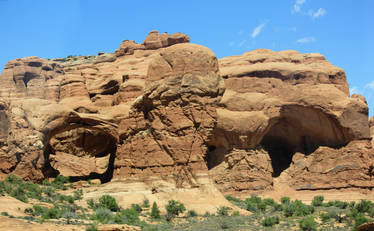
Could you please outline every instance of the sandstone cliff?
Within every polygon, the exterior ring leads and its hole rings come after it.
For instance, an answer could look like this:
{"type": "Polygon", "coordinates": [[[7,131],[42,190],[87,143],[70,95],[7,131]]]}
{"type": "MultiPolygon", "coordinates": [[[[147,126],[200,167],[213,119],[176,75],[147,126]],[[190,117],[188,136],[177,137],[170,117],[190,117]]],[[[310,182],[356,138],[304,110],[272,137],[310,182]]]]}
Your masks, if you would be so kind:
{"type": "Polygon", "coordinates": [[[158,185],[154,182],[165,182],[173,188],[196,188],[213,183],[223,194],[247,191],[272,190],[274,186],[274,179],[281,178],[292,188],[299,190],[307,190],[341,188],[373,188],[372,177],[374,164],[372,143],[373,125],[372,118],[369,129],[368,108],[364,98],[358,95],[350,96],[344,71],[332,65],[321,54],[302,54],[296,51],[286,51],[278,52],[262,49],[218,60],[213,52],[205,47],[189,43],[189,37],[180,33],[171,34],[151,32],[141,45],[126,39],[114,54],[47,60],[34,57],[13,60],[8,63],[0,77],[0,170],[2,175],[14,173],[26,179],[39,182],[46,178],[62,174],[77,180],[98,178],[103,182],[111,181],[144,182],[157,191],[158,185]]]}

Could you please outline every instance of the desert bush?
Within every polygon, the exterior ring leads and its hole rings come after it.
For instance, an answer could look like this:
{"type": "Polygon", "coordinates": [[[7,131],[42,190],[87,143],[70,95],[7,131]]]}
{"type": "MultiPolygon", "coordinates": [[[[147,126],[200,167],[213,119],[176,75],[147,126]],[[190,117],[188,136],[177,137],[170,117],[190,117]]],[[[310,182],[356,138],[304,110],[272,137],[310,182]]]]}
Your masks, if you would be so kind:
{"type": "Polygon", "coordinates": [[[284,204],[289,204],[291,201],[289,197],[282,197],[281,199],[281,203],[284,204]]]}
{"type": "Polygon", "coordinates": [[[177,216],[181,213],[182,213],[186,210],[185,205],[177,201],[173,200],[169,200],[168,205],[165,207],[168,215],[172,215],[170,216],[173,217],[177,216]]]}
{"type": "Polygon", "coordinates": [[[3,216],[8,216],[10,215],[6,212],[1,212],[0,214],[3,216]]]}
{"type": "Polygon", "coordinates": [[[323,203],[324,197],[322,196],[317,195],[319,196],[315,196],[312,201],[312,205],[316,207],[324,205],[323,204],[323,203]]]}
{"type": "Polygon", "coordinates": [[[139,215],[138,211],[133,208],[129,208],[120,212],[119,215],[122,219],[123,223],[131,225],[135,225],[140,221],[139,216],[139,215]]]}
{"type": "Polygon", "coordinates": [[[373,205],[371,201],[365,200],[361,200],[360,202],[355,205],[355,207],[359,213],[364,213],[369,211],[372,206],[373,208],[373,205]]]}
{"type": "Polygon", "coordinates": [[[108,195],[104,195],[99,198],[99,207],[107,208],[108,209],[112,211],[119,211],[119,207],[116,201],[112,196],[108,195]]]}
{"type": "Polygon", "coordinates": [[[187,212],[187,216],[190,217],[194,217],[198,216],[197,212],[194,210],[190,210],[187,212]]]}
{"type": "Polygon", "coordinates": [[[23,187],[21,186],[17,186],[17,187],[13,189],[10,193],[10,197],[11,196],[21,201],[27,203],[28,201],[28,197],[27,199],[26,193],[23,187]]]}
{"type": "Polygon", "coordinates": [[[267,217],[262,221],[262,225],[266,227],[271,227],[275,225],[275,224],[279,224],[279,218],[278,216],[274,216],[272,217],[267,217]]]}
{"type": "Polygon", "coordinates": [[[142,207],[145,208],[149,208],[150,206],[149,200],[148,199],[144,199],[143,202],[142,207]]]}
{"type": "Polygon", "coordinates": [[[240,216],[240,215],[239,211],[235,211],[230,215],[233,216],[240,216]]]}
{"type": "Polygon", "coordinates": [[[284,209],[283,209],[285,217],[290,217],[294,215],[299,216],[305,216],[314,213],[314,207],[310,205],[306,205],[301,202],[300,200],[296,200],[294,201],[287,205],[287,204],[284,205],[284,209]]]}
{"type": "Polygon", "coordinates": [[[374,218],[374,206],[373,206],[369,209],[368,214],[370,217],[374,218]]]}
{"type": "Polygon", "coordinates": [[[220,216],[228,216],[228,212],[229,208],[225,206],[220,206],[217,210],[217,215],[220,216]]]}
{"type": "Polygon", "coordinates": [[[257,204],[249,201],[244,202],[246,203],[246,210],[249,211],[253,212],[257,212],[257,204]]]}
{"type": "Polygon", "coordinates": [[[283,209],[283,205],[281,204],[276,203],[273,205],[273,209],[271,210],[276,211],[282,211],[283,209]]]}
{"type": "Polygon", "coordinates": [[[331,218],[329,213],[324,212],[319,215],[319,216],[323,223],[324,221],[324,223],[327,222],[331,218]]]}
{"type": "Polygon", "coordinates": [[[334,201],[334,206],[339,208],[342,209],[346,209],[349,205],[349,203],[344,201],[334,201]]]}
{"type": "Polygon", "coordinates": [[[249,202],[257,204],[261,202],[263,200],[255,194],[252,194],[250,198],[246,198],[245,201],[245,202],[249,202]]]}
{"type": "Polygon", "coordinates": [[[235,203],[242,203],[243,202],[240,198],[236,198],[229,195],[225,197],[228,201],[235,203]]]}
{"type": "Polygon", "coordinates": [[[75,212],[67,211],[68,212],[64,212],[61,217],[65,219],[66,219],[66,223],[68,224],[72,224],[72,219],[76,219],[78,218],[75,212]]]}
{"type": "Polygon", "coordinates": [[[365,223],[369,221],[368,220],[365,216],[364,214],[360,213],[358,213],[354,218],[354,230],[357,230],[357,227],[360,226],[360,225],[365,223]]]}
{"type": "Polygon", "coordinates": [[[51,186],[57,189],[67,190],[67,186],[65,184],[69,182],[69,177],[61,176],[63,175],[59,175],[50,183],[50,187],[51,186]]]}
{"type": "Polygon", "coordinates": [[[267,207],[266,203],[262,202],[264,201],[259,201],[261,202],[257,203],[257,210],[261,212],[265,212],[267,207]]]}
{"type": "Polygon", "coordinates": [[[57,219],[61,218],[61,212],[55,207],[51,207],[53,208],[48,208],[43,211],[42,218],[45,219],[57,219]]]}
{"type": "Polygon", "coordinates": [[[270,198],[265,198],[264,200],[263,198],[263,202],[267,205],[270,206],[274,206],[276,203],[274,199],[270,198]]]}
{"type": "Polygon", "coordinates": [[[86,227],[86,231],[98,231],[98,229],[96,225],[94,224],[90,224],[86,227]]]}
{"type": "Polygon", "coordinates": [[[141,213],[142,211],[142,207],[138,204],[132,204],[131,207],[133,209],[136,211],[138,212],[136,213],[141,213]]]}
{"type": "Polygon", "coordinates": [[[81,200],[83,197],[83,190],[81,189],[77,190],[76,189],[73,193],[73,196],[74,200],[81,200]]]}
{"type": "Polygon", "coordinates": [[[101,208],[96,209],[94,214],[91,215],[90,219],[93,220],[99,221],[100,223],[105,224],[109,223],[112,219],[113,221],[113,215],[110,209],[103,207],[99,207],[101,208]]]}
{"type": "Polygon", "coordinates": [[[300,220],[299,225],[301,230],[306,231],[316,231],[317,229],[317,223],[314,219],[313,217],[309,216],[307,217],[306,217],[300,220]]]}
{"type": "Polygon", "coordinates": [[[158,207],[156,202],[154,202],[152,206],[151,212],[150,216],[152,217],[150,218],[159,219],[161,218],[160,211],[158,207]]]}
{"type": "Polygon", "coordinates": [[[88,199],[86,202],[89,208],[93,210],[95,210],[99,207],[97,207],[98,205],[99,204],[95,203],[93,199],[88,199]]]}

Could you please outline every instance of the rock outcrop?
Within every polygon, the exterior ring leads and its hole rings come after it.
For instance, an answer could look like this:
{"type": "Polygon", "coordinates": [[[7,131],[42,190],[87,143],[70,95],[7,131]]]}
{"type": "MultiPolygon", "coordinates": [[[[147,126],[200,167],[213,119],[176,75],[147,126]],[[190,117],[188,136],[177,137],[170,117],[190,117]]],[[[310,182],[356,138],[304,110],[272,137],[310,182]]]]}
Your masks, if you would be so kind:
{"type": "Polygon", "coordinates": [[[190,42],[190,38],[186,35],[182,33],[176,33],[169,35],[165,32],[160,35],[157,31],[152,31],[147,36],[142,44],[137,44],[135,41],[131,40],[124,40],[121,45],[119,49],[115,52],[116,56],[130,55],[134,55],[135,50],[153,50],[170,46],[180,43],[188,43],[190,42]]]}
{"type": "Polygon", "coordinates": [[[294,51],[275,52],[263,49],[249,52],[239,56],[227,57],[220,60],[220,71],[225,80],[226,90],[217,110],[218,123],[209,144],[211,152],[207,152],[210,159],[216,160],[210,170],[217,185],[223,192],[272,189],[273,177],[279,177],[283,172],[291,177],[289,185],[298,190],[341,187],[345,184],[349,187],[372,187],[370,170],[373,163],[373,158],[367,141],[370,137],[368,122],[368,108],[365,100],[359,97],[350,98],[344,71],[332,65],[320,54],[304,54],[294,51]],[[290,167],[296,157],[301,155],[306,158],[302,165],[298,162],[290,167]],[[344,179],[342,184],[330,182],[331,177],[344,179]],[[357,139],[354,148],[343,147],[357,139]],[[348,149],[350,154],[341,162],[341,155],[345,156],[348,149]],[[336,166],[335,170],[326,175],[325,174],[336,166]],[[357,162],[357,164],[347,164],[351,162],[357,162]],[[326,179],[324,183],[319,178],[326,179]],[[346,177],[350,178],[348,184],[346,177]]]}
{"type": "MultiPolygon", "coordinates": [[[[368,120],[368,107],[364,97],[357,95],[349,96],[349,89],[344,71],[332,65],[321,54],[304,54],[294,51],[277,52],[261,49],[218,60],[213,52],[205,47],[189,43],[189,36],[179,33],[172,34],[151,32],[142,44],[137,44],[133,41],[125,40],[114,54],[107,53],[96,56],[77,56],[64,59],[47,60],[34,57],[13,60],[8,63],[0,77],[0,172],[4,175],[13,173],[35,182],[61,174],[69,176],[74,180],[98,178],[104,183],[111,180],[148,183],[159,182],[172,188],[196,188],[213,183],[222,192],[227,194],[268,190],[273,190],[275,179],[282,179],[290,187],[296,190],[308,190],[342,188],[373,188],[373,119],[368,120]]],[[[159,183],[151,190],[157,192],[159,183]]]]}

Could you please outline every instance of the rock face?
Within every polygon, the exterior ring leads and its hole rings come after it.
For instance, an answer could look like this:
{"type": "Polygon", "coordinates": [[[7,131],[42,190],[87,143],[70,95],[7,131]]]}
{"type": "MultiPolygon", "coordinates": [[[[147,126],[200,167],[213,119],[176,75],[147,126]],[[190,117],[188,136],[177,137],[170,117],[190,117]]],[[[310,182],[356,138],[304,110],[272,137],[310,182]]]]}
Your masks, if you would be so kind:
{"type": "Polygon", "coordinates": [[[215,160],[210,170],[217,185],[223,192],[272,189],[274,178],[286,173],[291,178],[288,184],[298,190],[343,187],[340,183],[330,183],[330,177],[345,179],[342,184],[348,187],[372,187],[370,171],[373,159],[369,149],[371,148],[367,141],[370,137],[368,122],[368,110],[366,102],[358,97],[350,99],[344,71],[331,65],[324,57],[318,54],[301,54],[295,51],[275,52],[263,49],[245,53],[241,56],[226,57],[220,60],[220,71],[225,80],[226,90],[217,110],[218,122],[209,145],[211,152],[208,152],[209,159],[215,160]],[[350,142],[355,140],[360,140],[351,148],[350,142]],[[341,157],[346,155],[347,148],[352,152],[345,158],[341,157]],[[293,159],[302,157],[302,164],[293,159]],[[222,161],[217,162],[217,155],[222,161]],[[368,155],[363,160],[362,155],[368,155]],[[348,164],[356,161],[358,164],[348,164]]]}
{"type": "MultiPolygon", "coordinates": [[[[368,120],[368,109],[365,99],[358,95],[349,96],[349,90],[344,71],[332,65],[320,54],[304,54],[294,51],[276,52],[262,49],[218,60],[212,51],[205,47],[189,43],[189,36],[179,33],[172,34],[151,32],[141,45],[126,39],[114,54],[48,60],[32,57],[14,60],[8,63],[0,77],[0,171],[3,175],[13,173],[35,182],[61,174],[69,176],[74,180],[98,178],[104,183],[111,180],[148,183],[161,182],[175,188],[193,188],[212,183],[223,193],[232,194],[238,192],[272,190],[277,179],[281,179],[290,187],[297,190],[308,190],[342,188],[374,188],[371,178],[373,173],[373,119],[368,120]]],[[[156,185],[151,192],[159,190],[156,185]]]]}
{"type": "Polygon", "coordinates": [[[169,35],[165,32],[160,35],[157,31],[152,31],[147,36],[142,44],[138,44],[134,42],[136,41],[130,40],[124,40],[121,45],[119,49],[115,52],[117,56],[130,55],[134,54],[135,50],[153,50],[170,46],[180,43],[188,43],[190,42],[190,38],[186,35],[181,33],[176,33],[169,35]]]}

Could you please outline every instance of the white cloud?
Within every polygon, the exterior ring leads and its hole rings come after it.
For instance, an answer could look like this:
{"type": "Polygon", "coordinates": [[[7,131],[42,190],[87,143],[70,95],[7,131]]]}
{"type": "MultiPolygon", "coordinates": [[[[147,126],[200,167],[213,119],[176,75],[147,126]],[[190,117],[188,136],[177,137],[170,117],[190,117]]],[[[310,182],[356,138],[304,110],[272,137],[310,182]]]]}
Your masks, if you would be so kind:
{"type": "Polygon", "coordinates": [[[261,32],[263,28],[265,25],[265,23],[263,23],[254,28],[253,33],[252,31],[251,37],[254,38],[258,36],[261,32]]]}
{"type": "Polygon", "coordinates": [[[360,93],[360,89],[359,91],[358,87],[353,86],[352,88],[351,86],[350,90],[349,88],[351,95],[360,93]]]}
{"type": "Polygon", "coordinates": [[[245,44],[247,40],[243,40],[237,45],[240,47],[241,47],[245,44]]]}
{"type": "Polygon", "coordinates": [[[309,43],[314,42],[317,40],[313,37],[303,37],[305,38],[301,38],[296,41],[298,43],[309,43]]]}
{"type": "Polygon", "coordinates": [[[294,13],[300,12],[302,5],[307,1],[305,0],[296,0],[294,5],[293,6],[292,12],[296,12],[294,13]]]}
{"type": "Polygon", "coordinates": [[[369,88],[374,89],[374,81],[371,82],[365,85],[365,88],[369,88]]]}
{"type": "Polygon", "coordinates": [[[234,46],[235,42],[231,41],[231,43],[230,41],[228,45],[231,47],[234,46]]]}
{"type": "Polygon", "coordinates": [[[324,8],[319,8],[317,11],[309,10],[308,14],[314,19],[324,16],[327,12],[324,8]]]}

